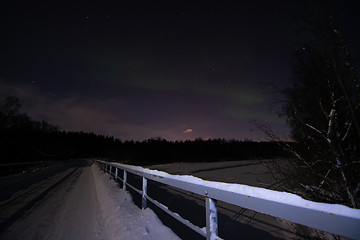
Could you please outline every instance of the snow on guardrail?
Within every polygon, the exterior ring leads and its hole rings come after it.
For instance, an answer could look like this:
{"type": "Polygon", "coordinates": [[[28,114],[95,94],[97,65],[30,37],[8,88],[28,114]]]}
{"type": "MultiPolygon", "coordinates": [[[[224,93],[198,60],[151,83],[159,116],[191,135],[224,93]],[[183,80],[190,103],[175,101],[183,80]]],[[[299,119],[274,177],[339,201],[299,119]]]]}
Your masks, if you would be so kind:
{"type": "MultiPolygon", "coordinates": [[[[193,176],[179,175],[172,175],[161,171],[148,169],[137,166],[98,161],[106,169],[112,174],[111,168],[115,169],[118,174],[118,168],[124,171],[126,177],[126,171],[144,178],[168,185],[204,196],[207,202],[207,206],[215,204],[212,208],[207,209],[207,218],[211,218],[207,223],[207,239],[214,239],[210,235],[217,234],[217,226],[212,229],[209,227],[217,223],[216,208],[216,203],[212,200],[218,200],[246,208],[262,213],[277,217],[328,232],[356,239],[360,239],[360,209],[354,209],[343,205],[322,203],[306,200],[297,195],[285,192],[281,192],[262,188],[244,185],[210,181],[204,180],[193,176]]],[[[148,197],[145,189],[143,198],[148,197]]]]}

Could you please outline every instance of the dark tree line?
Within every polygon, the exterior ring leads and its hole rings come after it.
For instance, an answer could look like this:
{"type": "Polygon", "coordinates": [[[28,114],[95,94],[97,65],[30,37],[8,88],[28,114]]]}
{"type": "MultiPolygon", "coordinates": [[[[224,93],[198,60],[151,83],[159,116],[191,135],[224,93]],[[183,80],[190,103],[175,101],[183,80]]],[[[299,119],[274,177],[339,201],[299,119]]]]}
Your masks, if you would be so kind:
{"type": "Polygon", "coordinates": [[[103,158],[135,164],[145,164],[194,161],[208,161],[231,160],[275,158],[284,157],[288,155],[273,142],[258,142],[233,140],[217,139],[207,140],[197,139],[194,141],[168,141],[164,139],[157,138],[144,141],[122,141],[116,138],[92,133],[64,131],[53,125],[44,121],[34,121],[24,113],[20,112],[21,105],[18,99],[14,97],[7,97],[0,105],[0,153],[1,163],[35,161],[58,160],[66,160],[76,158],[103,158]]]}
{"type": "Polygon", "coordinates": [[[164,139],[151,139],[140,142],[127,141],[122,143],[123,152],[122,159],[132,161],[133,163],[144,164],[179,162],[202,162],[240,160],[251,159],[284,158],[289,155],[274,142],[258,142],[234,140],[216,139],[204,140],[200,139],[183,141],[168,141],[164,139]]]}
{"type": "Polygon", "coordinates": [[[111,153],[113,148],[118,141],[111,137],[107,137],[91,133],[75,132],[68,132],[60,130],[59,128],[45,121],[33,121],[26,113],[20,112],[21,105],[18,98],[11,96],[0,102],[0,163],[20,162],[51,160],[66,160],[72,158],[106,156],[106,153],[111,153]]]}

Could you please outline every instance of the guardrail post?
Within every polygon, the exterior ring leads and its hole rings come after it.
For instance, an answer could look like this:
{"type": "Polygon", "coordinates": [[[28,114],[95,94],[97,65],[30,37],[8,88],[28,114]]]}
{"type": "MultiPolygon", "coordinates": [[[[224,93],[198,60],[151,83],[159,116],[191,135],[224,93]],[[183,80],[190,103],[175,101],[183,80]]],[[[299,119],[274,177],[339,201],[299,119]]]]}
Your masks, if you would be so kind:
{"type": "Polygon", "coordinates": [[[147,208],[147,200],[145,196],[146,196],[147,192],[147,180],[144,176],[142,179],[142,210],[146,208],[147,208]]]}
{"type": "Polygon", "coordinates": [[[115,168],[115,180],[119,179],[118,178],[118,168],[115,168]]]}
{"type": "Polygon", "coordinates": [[[111,177],[112,171],[111,173],[112,169],[112,165],[109,165],[109,179],[111,179],[111,177]]]}
{"type": "Polygon", "coordinates": [[[216,200],[206,197],[206,239],[208,240],[212,240],[217,239],[218,235],[218,229],[217,210],[217,204],[216,200]]]}
{"type": "Polygon", "coordinates": [[[127,177],[127,173],[124,169],[123,174],[123,190],[126,191],[126,187],[127,177]]]}

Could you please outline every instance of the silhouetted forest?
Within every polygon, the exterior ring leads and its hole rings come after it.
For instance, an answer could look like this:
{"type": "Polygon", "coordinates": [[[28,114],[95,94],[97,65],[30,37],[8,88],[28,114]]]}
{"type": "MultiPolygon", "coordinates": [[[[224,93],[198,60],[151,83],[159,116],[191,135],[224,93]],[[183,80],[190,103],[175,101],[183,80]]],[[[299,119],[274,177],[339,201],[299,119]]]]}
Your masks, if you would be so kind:
{"type": "Polygon", "coordinates": [[[67,160],[77,158],[102,158],[134,164],[149,165],[147,164],[176,162],[205,161],[236,160],[249,159],[281,158],[289,156],[274,142],[259,142],[234,140],[216,139],[205,140],[199,139],[192,141],[169,141],[160,138],[156,138],[143,141],[122,141],[113,137],[83,132],[72,132],[61,130],[57,127],[44,121],[34,121],[24,113],[19,113],[20,104],[18,98],[10,97],[0,104],[0,155],[1,163],[56,160],[67,160]]]}

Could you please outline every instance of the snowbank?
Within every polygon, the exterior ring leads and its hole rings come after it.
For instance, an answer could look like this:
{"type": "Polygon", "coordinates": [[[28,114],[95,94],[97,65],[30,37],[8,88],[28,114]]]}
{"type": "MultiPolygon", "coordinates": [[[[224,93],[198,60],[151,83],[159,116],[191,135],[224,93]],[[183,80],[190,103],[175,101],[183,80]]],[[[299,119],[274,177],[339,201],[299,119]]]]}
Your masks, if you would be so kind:
{"type": "Polygon", "coordinates": [[[144,239],[148,240],[169,239],[180,239],[171,230],[162,224],[162,223],[153,211],[149,208],[142,210],[137,207],[133,202],[130,194],[124,191],[113,181],[109,181],[108,176],[102,172],[94,165],[92,165],[97,196],[100,207],[100,211],[104,220],[103,227],[106,234],[106,239],[144,239]]]}

